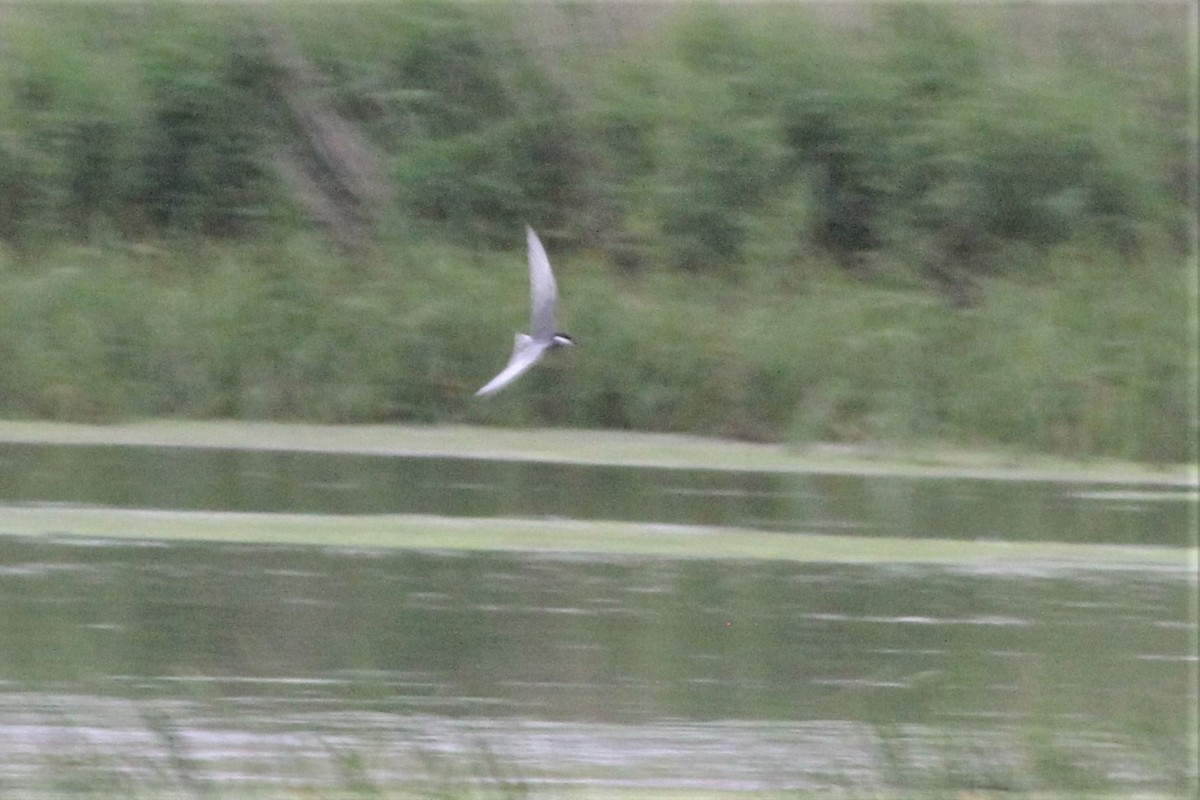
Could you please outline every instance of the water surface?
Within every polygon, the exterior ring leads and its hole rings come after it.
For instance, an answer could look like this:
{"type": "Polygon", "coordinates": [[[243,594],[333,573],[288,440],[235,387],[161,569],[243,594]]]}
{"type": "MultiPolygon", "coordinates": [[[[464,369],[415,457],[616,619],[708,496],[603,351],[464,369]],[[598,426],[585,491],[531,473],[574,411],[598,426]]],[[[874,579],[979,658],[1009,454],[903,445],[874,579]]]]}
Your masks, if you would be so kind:
{"type": "Polygon", "coordinates": [[[1188,521],[1196,502],[1195,487],[1138,485],[1135,490],[1065,482],[794,474],[576,465],[445,458],[420,458],[187,448],[0,444],[0,502],[73,504],[131,508],[355,514],[407,513],[470,517],[540,517],[732,526],[772,530],[889,536],[1140,544],[1184,546],[1192,543],[1188,521]]]}
{"type": "MultiPolygon", "coordinates": [[[[1195,776],[1189,737],[1196,705],[1195,578],[1182,548],[1178,565],[1154,568],[1060,563],[942,567],[361,549],[12,536],[0,535],[0,791],[178,791],[185,794],[252,784],[313,790],[423,785],[431,794],[482,781],[499,792],[548,785],[783,791],[802,789],[1184,791],[1195,776]]],[[[59,503],[149,508],[627,519],[890,535],[1182,545],[1195,501],[1185,490],[1000,481],[812,476],[150,448],[0,446],[0,503],[59,503]]]]}

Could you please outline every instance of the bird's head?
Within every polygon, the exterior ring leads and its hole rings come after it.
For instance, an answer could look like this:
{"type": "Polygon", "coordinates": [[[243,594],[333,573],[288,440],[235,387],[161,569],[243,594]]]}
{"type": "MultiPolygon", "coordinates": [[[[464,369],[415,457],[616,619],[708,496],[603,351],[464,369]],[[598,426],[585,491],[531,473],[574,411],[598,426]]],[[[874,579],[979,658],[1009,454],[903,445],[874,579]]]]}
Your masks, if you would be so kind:
{"type": "Polygon", "coordinates": [[[561,333],[556,333],[553,338],[553,345],[557,347],[564,346],[572,346],[576,344],[575,340],[567,334],[561,333]]]}

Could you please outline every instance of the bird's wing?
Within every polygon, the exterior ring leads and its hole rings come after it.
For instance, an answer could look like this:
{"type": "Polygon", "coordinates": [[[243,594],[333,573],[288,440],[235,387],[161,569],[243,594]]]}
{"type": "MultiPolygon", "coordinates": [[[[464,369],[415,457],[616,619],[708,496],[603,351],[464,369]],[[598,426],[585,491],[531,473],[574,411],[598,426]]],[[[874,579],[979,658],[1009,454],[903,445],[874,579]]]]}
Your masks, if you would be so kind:
{"type": "Polygon", "coordinates": [[[556,284],[546,252],[537,235],[532,228],[527,226],[527,238],[530,273],[531,301],[531,312],[530,335],[537,341],[550,342],[558,330],[555,317],[557,298],[556,284]]]}
{"type": "Polygon", "coordinates": [[[503,370],[490,381],[476,392],[477,396],[486,395],[499,391],[533,366],[541,357],[548,347],[546,343],[536,341],[526,334],[516,334],[513,351],[507,364],[503,370]]]}

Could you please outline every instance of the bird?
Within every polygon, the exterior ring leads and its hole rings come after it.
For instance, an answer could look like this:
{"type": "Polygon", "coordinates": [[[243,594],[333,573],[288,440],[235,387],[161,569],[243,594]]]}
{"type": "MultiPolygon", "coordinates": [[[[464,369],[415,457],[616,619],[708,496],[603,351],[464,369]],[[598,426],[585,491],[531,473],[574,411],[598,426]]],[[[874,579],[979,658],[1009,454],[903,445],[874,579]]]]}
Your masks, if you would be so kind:
{"type": "Polygon", "coordinates": [[[530,334],[516,333],[512,354],[504,369],[476,392],[476,396],[486,396],[501,390],[537,363],[549,350],[577,344],[572,337],[557,330],[556,314],[557,298],[556,284],[546,251],[533,228],[526,226],[531,296],[530,334]]]}

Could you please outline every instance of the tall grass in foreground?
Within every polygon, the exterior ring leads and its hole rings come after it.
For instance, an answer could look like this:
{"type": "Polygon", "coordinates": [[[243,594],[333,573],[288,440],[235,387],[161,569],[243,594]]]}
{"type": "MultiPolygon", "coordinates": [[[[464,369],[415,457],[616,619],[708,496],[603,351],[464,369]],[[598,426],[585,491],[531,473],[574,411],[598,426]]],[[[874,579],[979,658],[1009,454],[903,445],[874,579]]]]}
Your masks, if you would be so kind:
{"type": "Polygon", "coordinates": [[[660,274],[633,278],[586,258],[558,259],[563,326],[581,341],[487,403],[471,395],[504,361],[514,332],[525,327],[528,303],[523,251],[481,252],[417,245],[396,247],[388,263],[366,268],[329,250],[312,236],[298,235],[270,243],[149,247],[63,248],[30,265],[0,264],[0,415],[95,421],[145,415],[302,419],[336,422],[404,421],[539,424],[713,433],[759,440],[860,442],[944,439],[975,445],[1001,444],[1078,456],[1103,455],[1159,461],[1185,461],[1188,454],[1187,299],[1181,270],[1122,262],[1084,250],[1063,250],[1052,260],[1057,277],[1037,286],[998,278],[986,283],[978,304],[965,310],[922,290],[862,285],[832,267],[801,282],[731,284],[715,277],[660,274]]]}
{"type": "MultiPolygon", "coordinates": [[[[457,800],[523,800],[527,798],[627,797],[784,798],[821,798],[833,791],[845,798],[936,800],[968,797],[1075,798],[1142,796],[1165,798],[1194,796],[1195,776],[1185,765],[1169,758],[1183,756],[1171,741],[1167,758],[1149,748],[1160,742],[1111,734],[1074,738],[1039,722],[1005,734],[955,730],[952,726],[874,725],[864,736],[876,750],[859,763],[847,755],[844,774],[823,774],[824,785],[809,777],[810,789],[730,789],[722,787],[672,786],[669,778],[665,788],[612,787],[588,774],[562,774],[551,756],[530,775],[518,761],[494,750],[485,739],[462,743],[456,753],[429,749],[414,740],[404,752],[369,741],[348,742],[344,736],[318,737],[326,752],[319,755],[301,744],[286,774],[262,772],[232,780],[220,778],[221,764],[193,759],[181,730],[168,715],[149,707],[142,711],[148,746],[122,753],[99,747],[89,753],[89,742],[66,735],[64,753],[47,753],[22,783],[39,797],[144,798],[232,798],[256,800],[317,797],[350,800],[377,798],[457,800]],[[1134,775],[1123,774],[1107,761],[1118,741],[1125,768],[1133,764],[1134,775]]],[[[218,719],[230,713],[218,703],[212,715],[218,719]]]]}

